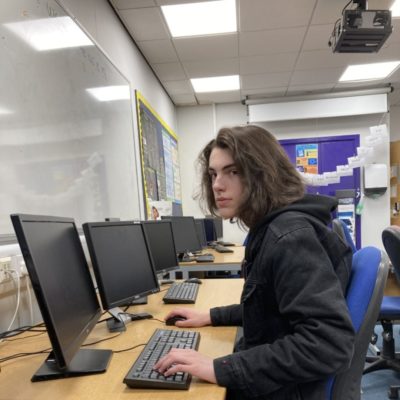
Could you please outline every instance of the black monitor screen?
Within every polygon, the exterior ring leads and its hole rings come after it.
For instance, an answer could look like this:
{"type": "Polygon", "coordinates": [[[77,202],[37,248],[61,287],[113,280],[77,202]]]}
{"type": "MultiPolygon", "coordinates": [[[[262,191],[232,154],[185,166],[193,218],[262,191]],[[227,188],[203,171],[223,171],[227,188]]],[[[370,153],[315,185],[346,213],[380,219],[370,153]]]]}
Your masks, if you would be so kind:
{"type": "MultiPolygon", "coordinates": [[[[11,217],[14,227],[44,322],[45,322],[51,343],[56,364],[60,369],[67,367],[94,326],[101,314],[101,310],[76,227],[73,219],[43,216],[23,215],[12,215],[11,217]]],[[[36,380],[50,379],[43,377],[36,380]]]]}
{"type": "Polygon", "coordinates": [[[221,239],[223,236],[223,222],[222,218],[213,218],[214,222],[216,234],[217,239],[221,239]]]}
{"type": "Polygon", "coordinates": [[[142,225],[131,221],[120,222],[86,223],[83,227],[102,303],[104,309],[108,310],[121,305],[128,304],[141,296],[159,291],[158,281],[153,268],[151,256],[146,243],[142,225]]]}
{"type": "Polygon", "coordinates": [[[206,238],[208,243],[212,242],[217,240],[216,231],[215,229],[214,218],[205,218],[204,221],[204,225],[206,233],[206,238]]]}
{"type": "Polygon", "coordinates": [[[142,222],[144,230],[151,254],[154,262],[154,266],[156,273],[164,273],[178,268],[178,263],[171,223],[172,222],[165,220],[159,221],[146,221],[142,222]]]}
{"type": "Polygon", "coordinates": [[[204,219],[195,219],[196,230],[200,243],[203,248],[207,247],[207,241],[205,228],[204,223],[204,219]]]}
{"type": "Polygon", "coordinates": [[[161,217],[164,219],[170,219],[172,223],[172,227],[175,244],[177,253],[181,253],[198,251],[202,250],[200,242],[197,236],[194,219],[193,217],[177,217],[161,217]]]}

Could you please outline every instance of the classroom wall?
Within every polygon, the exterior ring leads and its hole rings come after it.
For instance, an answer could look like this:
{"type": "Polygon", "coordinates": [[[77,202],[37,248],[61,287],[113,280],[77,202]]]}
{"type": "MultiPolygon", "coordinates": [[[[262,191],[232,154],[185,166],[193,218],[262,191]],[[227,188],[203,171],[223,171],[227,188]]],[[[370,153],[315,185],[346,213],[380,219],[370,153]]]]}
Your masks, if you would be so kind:
{"type": "MultiPolygon", "coordinates": [[[[130,82],[132,90],[138,89],[171,128],[177,131],[175,107],[147,64],[115,14],[107,0],[61,0],[61,3],[94,40],[108,57],[130,82]]],[[[16,303],[16,283],[11,281],[0,284],[0,331],[5,331],[13,317],[16,303]]],[[[26,288],[28,278],[24,277],[21,281],[21,307],[13,327],[26,325],[40,321],[41,317],[36,305],[34,294],[31,292],[32,304],[32,313],[29,293],[26,288]]],[[[144,215],[143,210],[143,203],[132,210],[132,218],[140,218],[144,215]]],[[[1,258],[6,256],[8,247],[13,254],[16,247],[7,246],[0,249],[1,258]]],[[[135,148],[138,149],[137,120],[134,116],[135,148]]],[[[138,198],[142,199],[142,184],[137,188],[140,192],[138,198]]],[[[137,154],[137,163],[136,168],[140,171],[140,159],[137,154]]],[[[114,176],[115,181],[118,181],[118,176],[114,176]]],[[[138,178],[142,179],[139,171],[138,178]]],[[[134,102],[131,107],[135,107],[134,102]]]]}
{"type": "MultiPolygon", "coordinates": [[[[199,183],[198,174],[196,175],[194,165],[194,157],[208,141],[212,139],[219,128],[225,125],[247,124],[247,109],[245,105],[232,103],[212,106],[177,107],[178,130],[181,134],[180,143],[180,161],[181,169],[185,174],[182,180],[183,202],[184,213],[201,216],[201,211],[193,195],[199,183]]],[[[313,120],[293,121],[286,121],[261,124],[267,129],[276,135],[277,139],[294,139],[304,137],[346,135],[351,134],[360,134],[360,144],[363,145],[365,138],[369,133],[369,127],[382,123],[389,122],[389,115],[376,114],[371,115],[340,118],[322,118],[313,120]]],[[[366,199],[362,219],[362,246],[372,245],[382,248],[380,235],[383,229],[390,224],[390,204],[389,191],[377,200],[366,199]]],[[[224,239],[241,242],[246,234],[236,226],[224,221],[224,239]]],[[[374,162],[389,164],[389,143],[376,148],[374,162]]],[[[394,119],[398,121],[398,107],[394,108],[390,114],[396,115],[394,119]]]]}

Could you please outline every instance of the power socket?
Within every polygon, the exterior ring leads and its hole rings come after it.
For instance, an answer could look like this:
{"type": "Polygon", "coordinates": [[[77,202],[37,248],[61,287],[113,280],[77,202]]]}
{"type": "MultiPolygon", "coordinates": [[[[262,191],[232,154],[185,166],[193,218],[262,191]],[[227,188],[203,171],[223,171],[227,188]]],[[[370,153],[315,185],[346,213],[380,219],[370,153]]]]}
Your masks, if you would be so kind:
{"type": "Polygon", "coordinates": [[[0,258],[0,283],[4,282],[10,279],[10,276],[7,271],[9,271],[11,268],[11,257],[7,257],[3,258],[0,258]]]}

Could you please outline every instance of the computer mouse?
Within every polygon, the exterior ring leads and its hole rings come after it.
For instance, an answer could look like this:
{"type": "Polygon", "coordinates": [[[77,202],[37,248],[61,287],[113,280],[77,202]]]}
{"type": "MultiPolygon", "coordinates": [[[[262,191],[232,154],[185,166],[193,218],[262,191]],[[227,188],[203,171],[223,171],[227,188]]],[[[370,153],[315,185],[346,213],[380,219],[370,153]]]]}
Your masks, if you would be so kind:
{"type": "Polygon", "coordinates": [[[180,315],[175,315],[175,316],[168,318],[165,322],[166,325],[170,326],[174,326],[177,321],[182,321],[186,320],[186,318],[180,315]]]}
{"type": "Polygon", "coordinates": [[[198,278],[192,277],[194,278],[189,278],[184,281],[184,282],[191,283],[195,283],[200,284],[203,282],[198,278]]]}

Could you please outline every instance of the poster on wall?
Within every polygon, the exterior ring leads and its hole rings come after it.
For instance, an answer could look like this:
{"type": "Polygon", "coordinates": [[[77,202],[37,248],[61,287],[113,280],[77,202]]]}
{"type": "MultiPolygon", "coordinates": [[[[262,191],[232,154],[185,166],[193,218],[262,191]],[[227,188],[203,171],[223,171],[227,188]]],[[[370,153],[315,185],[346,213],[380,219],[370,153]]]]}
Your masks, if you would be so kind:
{"type": "Polygon", "coordinates": [[[300,144],[296,146],[296,168],[301,172],[312,174],[318,174],[318,144],[300,144]]]}
{"type": "Polygon", "coordinates": [[[179,166],[178,151],[178,137],[166,123],[161,118],[140,93],[136,90],[136,99],[140,145],[141,153],[141,161],[146,214],[146,219],[157,219],[164,215],[171,215],[172,209],[181,208],[181,190],[179,166]]]}

